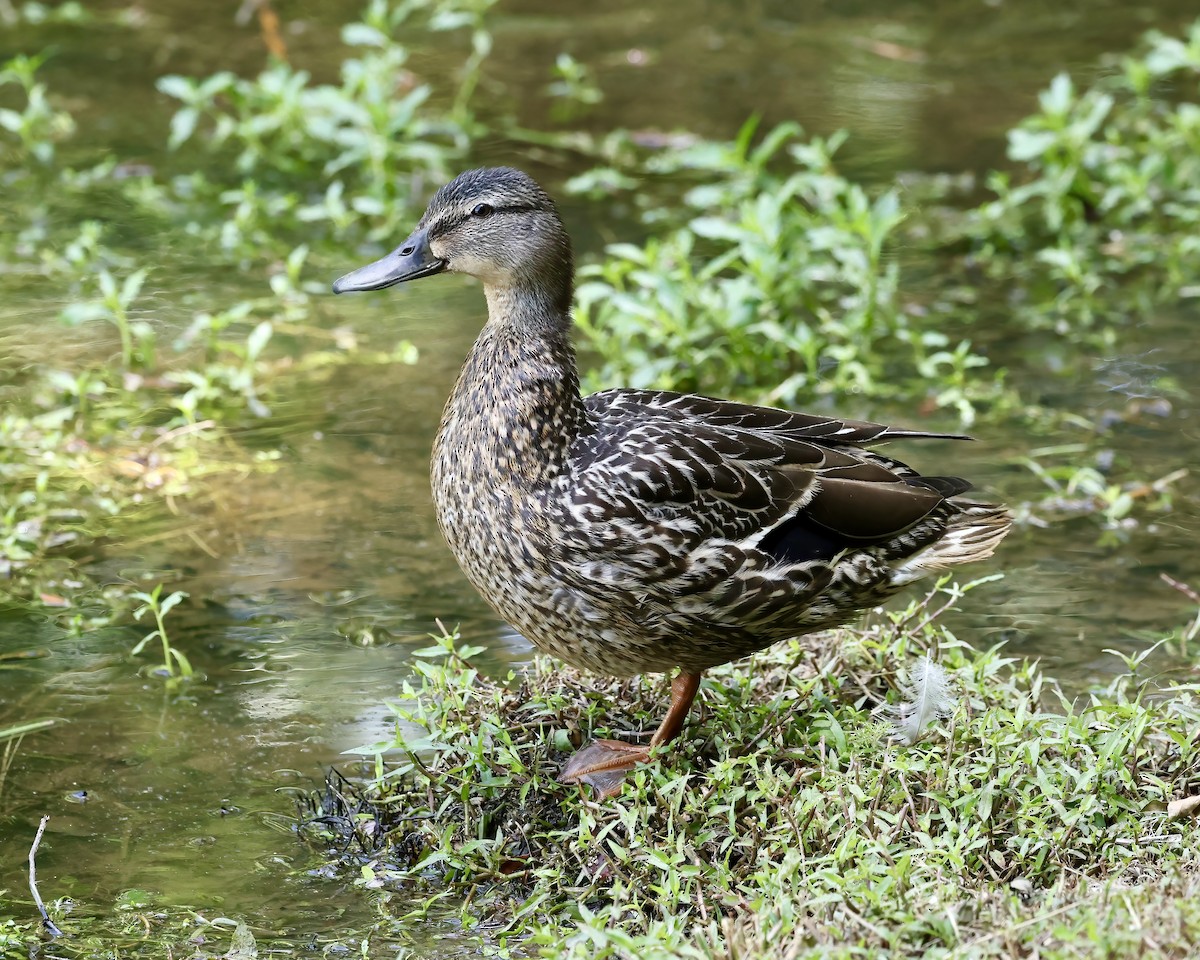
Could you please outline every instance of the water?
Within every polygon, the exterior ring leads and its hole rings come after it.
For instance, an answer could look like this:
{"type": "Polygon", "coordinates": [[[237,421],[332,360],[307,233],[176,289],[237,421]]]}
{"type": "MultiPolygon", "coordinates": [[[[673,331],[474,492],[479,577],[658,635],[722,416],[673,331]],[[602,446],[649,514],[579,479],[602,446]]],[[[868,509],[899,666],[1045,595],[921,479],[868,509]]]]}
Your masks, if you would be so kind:
{"type": "MultiPolygon", "coordinates": [[[[423,352],[420,365],[345,370],[303,396],[281,398],[261,438],[286,452],[277,472],[216,484],[209,499],[178,516],[137,523],[97,561],[98,573],[143,582],[176,581],[191,597],[174,616],[174,639],[208,680],[174,696],[126,655],[142,631],[116,628],[68,638],[49,623],[0,619],[0,651],[42,650],[42,658],[0,664],[0,725],[27,716],[58,716],[66,722],[25,740],[0,784],[0,896],[27,915],[23,861],[40,815],[54,817],[38,861],[44,897],[71,896],[102,914],[124,890],[149,890],[154,901],[252,921],[258,933],[284,944],[339,937],[370,924],[371,906],[361,892],[307,876],[309,853],[282,831],[291,789],[306,789],[344,749],[388,736],[391,720],[383,702],[397,693],[410,653],[441,620],[491,648],[492,665],[520,664],[530,653],[466,585],[440,540],[428,498],[427,457],[440,407],[483,316],[482,297],[470,281],[443,278],[375,297],[343,298],[321,307],[329,325],[348,325],[381,346],[411,338],[423,352]]],[[[608,99],[584,122],[599,132],[617,125],[730,135],[752,111],[769,123],[797,118],[813,133],[849,127],[848,167],[866,179],[888,179],[898,170],[964,170],[1001,163],[1004,130],[1032,108],[1034,94],[1058,69],[1082,69],[1152,24],[1169,31],[1194,15],[1192,3],[1042,3],[759,3],[740,6],[691,0],[687,10],[631,2],[570,10],[546,1],[501,6],[494,19],[497,50],[488,70],[529,127],[546,127],[544,90],[555,53],[565,48],[593,67],[608,99]]],[[[1104,648],[1138,649],[1188,617],[1187,603],[1158,579],[1161,572],[1197,584],[1196,483],[1183,481],[1176,509],[1109,546],[1097,546],[1097,524],[1085,517],[1015,531],[991,567],[1007,575],[955,624],[976,643],[1003,639],[1077,683],[1117,666],[1104,648]]],[[[151,90],[154,75],[255,69],[264,57],[256,28],[235,26],[226,7],[163,1],[139,30],[12,29],[0,34],[0,55],[55,46],[46,81],[84,104],[84,142],[107,144],[119,156],[158,161],[166,106],[151,90]]],[[[1067,339],[1046,335],[1013,341],[1000,310],[980,336],[1033,401],[1067,409],[1113,410],[1112,455],[1151,479],[1196,462],[1195,396],[1175,400],[1166,416],[1129,416],[1130,398],[1158,372],[1187,387],[1200,373],[1194,315],[1165,315],[1125,335],[1119,347],[1080,366],[1067,339]],[[1083,375],[1046,384],[1022,356],[1060,354],[1083,375]]],[[[1041,496],[1037,482],[1020,462],[1030,448],[1085,438],[1039,437],[988,425],[970,448],[922,447],[910,452],[915,464],[932,468],[945,456],[989,493],[1016,505],[1041,496]]],[[[334,68],[336,28],[359,4],[306,2],[289,5],[291,54],[322,76],[334,68]]],[[[9,289],[1,323],[19,355],[36,356],[56,341],[55,304],[41,295],[23,302],[9,289]]],[[[167,309],[202,290],[210,272],[180,244],[152,278],[153,294],[167,309]]],[[[569,204],[565,212],[586,256],[629,228],[595,209],[569,204]]],[[[259,278],[222,277],[233,298],[258,294],[259,278]]],[[[507,143],[486,143],[483,159],[522,162],[507,143]]],[[[420,55],[431,76],[443,59],[432,45],[420,55]]],[[[903,417],[903,412],[855,408],[848,415],[903,417]]],[[[350,250],[329,275],[359,264],[361,254],[350,250]]]]}

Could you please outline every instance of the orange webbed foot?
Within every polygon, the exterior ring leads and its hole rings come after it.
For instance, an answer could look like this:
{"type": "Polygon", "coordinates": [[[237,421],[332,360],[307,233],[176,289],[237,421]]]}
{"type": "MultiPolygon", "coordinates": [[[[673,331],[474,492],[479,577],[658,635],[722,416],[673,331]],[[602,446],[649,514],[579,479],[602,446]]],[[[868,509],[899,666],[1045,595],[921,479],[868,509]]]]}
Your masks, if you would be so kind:
{"type": "Polygon", "coordinates": [[[684,719],[699,688],[701,676],[699,672],[681,671],[672,682],[671,706],[647,747],[609,739],[598,739],[584,747],[571,758],[560,776],[560,781],[567,783],[586,783],[593,787],[602,799],[620,794],[627,773],[639,764],[647,762],[652,748],[672,741],[680,734],[684,719]]]}
{"type": "Polygon", "coordinates": [[[587,745],[570,758],[560,776],[559,781],[570,784],[588,784],[596,790],[599,797],[604,798],[615,796],[621,792],[626,774],[649,758],[650,748],[610,739],[598,739],[587,745]]]}

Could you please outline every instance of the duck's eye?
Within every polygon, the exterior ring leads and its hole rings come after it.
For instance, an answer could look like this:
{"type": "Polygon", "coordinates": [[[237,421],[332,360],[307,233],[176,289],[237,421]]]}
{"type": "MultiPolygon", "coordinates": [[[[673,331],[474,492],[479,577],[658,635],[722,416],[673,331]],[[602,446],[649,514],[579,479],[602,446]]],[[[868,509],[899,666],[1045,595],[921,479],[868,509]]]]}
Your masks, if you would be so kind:
{"type": "Polygon", "coordinates": [[[495,211],[492,205],[485,203],[479,203],[471,210],[472,216],[479,218],[485,218],[491,215],[495,211]]]}

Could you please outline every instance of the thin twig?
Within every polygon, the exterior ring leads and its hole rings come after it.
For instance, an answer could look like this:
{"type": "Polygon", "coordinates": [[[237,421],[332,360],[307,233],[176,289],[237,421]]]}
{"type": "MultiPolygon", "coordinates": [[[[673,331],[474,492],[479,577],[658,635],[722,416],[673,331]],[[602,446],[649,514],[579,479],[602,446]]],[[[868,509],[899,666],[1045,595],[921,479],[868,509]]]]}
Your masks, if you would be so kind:
{"type": "Polygon", "coordinates": [[[1153,493],[1161,493],[1173,483],[1187,476],[1189,472],[1185,467],[1174,471],[1150,483],[1139,485],[1128,491],[1130,496],[1136,499],[1146,497],[1153,493]]]}
{"type": "Polygon", "coordinates": [[[279,17],[272,8],[269,0],[245,0],[234,17],[239,25],[247,23],[251,15],[257,15],[263,40],[270,54],[281,61],[287,62],[287,52],[286,45],[281,35],[279,17]]]}
{"type": "Polygon", "coordinates": [[[43,926],[51,937],[58,937],[63,935],[61,931],[51,919],[37,888],[36,877],[36,854],[50,816],[45,814],[41,820],[28,856],[29,870],[29,881],[30,889],[36,905],[41,915],[43,926]]]}
{"type": "Polygon", "coordinates": [[[1200,606],[1200,593],[1198,593],[1188,585],[1175,579],[1164,572],[1160,572],[1160,578],[1168,585],[1177,590],[1190,600],[1200,606]]]}
{"type": "Polygon", "coordinates": [[[260,0],[257,11],[262,38],[270,54],[278,60],[284,63],[288,61],[286,44],[282,36],[278,14],[273,9],[270,4],[270,0],[260,0]]]}

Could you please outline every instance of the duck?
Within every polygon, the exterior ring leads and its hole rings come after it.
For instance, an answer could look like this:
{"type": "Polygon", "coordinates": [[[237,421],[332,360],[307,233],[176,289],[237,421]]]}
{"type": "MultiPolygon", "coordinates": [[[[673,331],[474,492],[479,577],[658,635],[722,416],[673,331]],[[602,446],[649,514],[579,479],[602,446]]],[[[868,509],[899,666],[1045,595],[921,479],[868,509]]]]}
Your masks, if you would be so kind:
{"type": "Polygon", "coordinates": [[[628,773],[679,737],[705,671],[777,643],[841,625],[925,576],[990,556],[1011,525],[1004,506],[962,498],[972,484],[953,476],[927,476],[876,448],[891,441],[970,438],[662,390],[613,388],[582,396],[571,334],[574,275],[572,244],[553,199],[531,176],[509,166],[465,171],[436,192],[412,233],[390,254],[337,278],[333,293],[374,291],[447,272],[474,276],[482,286],[488,314],[445,405],[430,459],[433,500],[441,531],[467,579],[497,613],[538,649],[578,669],[604,675],[672,674],[669,708],[648,743],[598,738],[575,753],[559,772],[563,783],[589,786],[604,798],[621,792],[628,773]]]}

